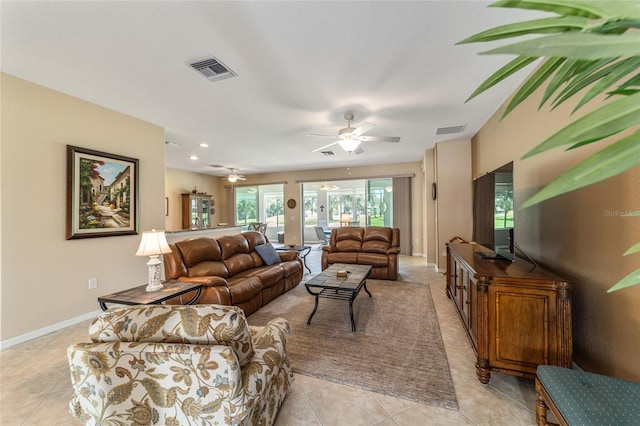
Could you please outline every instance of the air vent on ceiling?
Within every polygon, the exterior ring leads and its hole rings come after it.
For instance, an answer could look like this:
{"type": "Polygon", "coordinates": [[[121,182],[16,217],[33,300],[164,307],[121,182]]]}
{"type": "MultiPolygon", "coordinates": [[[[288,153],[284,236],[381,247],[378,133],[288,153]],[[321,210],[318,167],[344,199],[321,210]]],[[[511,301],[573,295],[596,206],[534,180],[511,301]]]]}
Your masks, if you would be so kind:
{"type": "Polygon", "coordinates": [[[208,59],[203,60],[189,64],[196,71],[211,81],[217,81],[237,76],[237,74],[217,59],[213,57],[208,59]]]}
{"type": "Polygon", "coordinates": [[[460,133],[465,129],[466,125],[458,125],[454,126],[442,127],[436,128],[435,134],[438,135],[442,135],[460,133]]]}
{"type": "Polygon", "coordinates": [[[336,154],[332,151],[322,151],[320,152],[322,155],[329,156],[334,155],[336,154]]]}

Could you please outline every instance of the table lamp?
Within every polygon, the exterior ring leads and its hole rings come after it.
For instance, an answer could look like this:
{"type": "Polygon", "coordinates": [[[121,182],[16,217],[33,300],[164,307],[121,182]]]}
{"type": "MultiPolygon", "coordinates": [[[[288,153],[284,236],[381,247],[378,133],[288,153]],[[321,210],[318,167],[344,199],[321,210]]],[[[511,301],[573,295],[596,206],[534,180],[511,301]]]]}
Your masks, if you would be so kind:
{"type": "Polygon", "coordinates": [[[138,256],[149,256],[148,267],[148,284],[146,288],[147,293],[157,291],[163,288],[160,279],[160,269],[161,261],[159,257],[160,254],[172,252],[167,242],[164,231],[157,231],[154,229],[150,231],[143,232],[139,247],[135,255],[138,256]]]}

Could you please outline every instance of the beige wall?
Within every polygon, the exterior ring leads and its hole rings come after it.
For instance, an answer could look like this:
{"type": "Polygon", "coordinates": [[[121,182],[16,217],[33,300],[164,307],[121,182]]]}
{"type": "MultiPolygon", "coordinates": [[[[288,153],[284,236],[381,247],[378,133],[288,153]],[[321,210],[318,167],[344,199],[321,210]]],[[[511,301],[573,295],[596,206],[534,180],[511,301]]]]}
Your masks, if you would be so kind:
{"type": "Polygon", "coordinates": [[[439,270],[446,271],[446,258],[442,255],[446,249],[446,245],[453,237],[460,237],[468,241],[472,238],[472,189],[470,168],[471,164],[471,141],[465,140],[437,143],[433,151],[434,176],[437,187],[437,194],[434,207],[435,215],[435,236],[436,264],[439,270]]]}
{"type": "Polygon", "coordinates": [[[412,214],[413,254],[423,255],[423,192],[424,194],[422,171],[420,162],[411,163],[391,164],[359,167],[293,171],[289,172],[254,175],[249,175],[242,185],[256,185],[263,184],[284,183],[284,194],[285,200],[292,199],[296,200],[296,206],[293,210],[285,206],[285,244],[301,244],[302,225],[300,208],[301,204],[301,182],[323,181],[353,179],[362,179],[378,177],[387,177],[413,175],[416,177],[412,180],[412,214]]]}
{"type": "Polygon", "coordinates": [[[203,192],[211,195],[214,202],[215,213],[211,219],[212,228],[221,222],[226,222],[226,213],[224,208],[225,198],[224,189],[221,185],[222,178],[170,168],[165,168],[165,192],[169,205],[168,215],[165,219],[165,229],[169,231],[176,231],[182,229],[182,194],[191,192],[196,187],[198,192],[203,192]]]}
{"type": "Polygon", "coordinates": [[[0,340],[4,341],[94,312],[99,309],[96,298],[101,295],[145,283],[147,275],[146,258],[134,257],[139,241],[139,235],[65,240],[66,206],[66,148],[68,144],[139,159],[139,231],[164,227],[164,184],[164,167],[157,166],[164,164],[164,132],[163,128],[124,115],[5,74],[1,74],[1,156],[0,161],[2,213],[0,227],[1,235],[1,313],[0,340]],[[98,277],[98,290],[88,290],[88,279],[98,277]]]}
{"type": "Polygon", "coordinates": [[[477,177],[513,160],[516,213],[515,220],[515,242],[532,258],[576,282],[573,297],[573,331],[575,361],[584,369],[636,381],[640,380],[640,371],[637,367],[636,357],[640,350],[640,285],[607,295],[606,289],[640,266],[640,254],[622,257],[625,250],[640,240],[640,216],[624,217],[612,215],[610,211],[640,211],[640,167],[609,180],[547,201],[527,209],[518,209],[525,199],[556,176],[593,152],[595,148],[587,147],[567,152],[556,150],[525,160],[520,160],[521,156],[559,128],[588,110],[577,112],[573,118],[568,116],[573,105],[562,106],[550,113],[547,108],[537,111],[539,96],[529,100],[500,122],[498,112],[473,139],[473,176],[477,177]]]}
{"type": "Polygon", "coordinates": [[[423,202],[423,254],[428,264],[432,264],[437,267],[438,258],[436,244],[436,216],[435,209],[436,204],[431,195],[431,191],[432,185],[435,181],[435,170],[434,149],[430,149],[424,151],[423,160],[423,167],[422,178],[424,191],[423,202]]]}

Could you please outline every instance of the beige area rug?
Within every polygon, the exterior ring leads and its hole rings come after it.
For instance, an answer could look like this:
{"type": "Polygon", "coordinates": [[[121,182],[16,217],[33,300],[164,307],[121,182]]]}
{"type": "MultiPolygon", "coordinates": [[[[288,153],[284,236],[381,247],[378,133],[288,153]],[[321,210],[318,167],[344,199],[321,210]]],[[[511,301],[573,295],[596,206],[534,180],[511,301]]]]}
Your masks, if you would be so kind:
{"type": "Polygon", "coordinates": [[[374,297],[369,298],[363,288],[353,304],[357,331],[352,333],[347,300],[320,299],[318,309],[309,326],[307,320],[314,306],[314,297],[307,293],[303,283],[270,303],[248,318],[250,325],[262,325],[275,317],[281,317],[290,321],[291,333],[287,349],[294,372],[417,402],[454,409],[458,408],[455,392],[430,290],[428,284],[402,281],[367,280],[367,287],[374,297]]]}

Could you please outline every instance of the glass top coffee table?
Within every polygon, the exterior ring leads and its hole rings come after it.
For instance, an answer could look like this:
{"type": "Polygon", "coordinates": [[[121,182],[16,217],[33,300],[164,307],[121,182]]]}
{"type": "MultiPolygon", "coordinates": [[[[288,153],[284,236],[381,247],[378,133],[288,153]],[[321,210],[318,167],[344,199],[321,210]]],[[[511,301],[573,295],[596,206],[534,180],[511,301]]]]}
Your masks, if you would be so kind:
{"type": "Polygon", "coordinates": [[[309,294],[315,296],[315,305],[308,319],[307,324],[310,324],[313,317],[317,310],[319,298],[326,298],[344,300],[348,300],[352,331],[356,331],[355,323],[353,313],[353,302],[363,287],[368,295],[372,297],[366,286],[366,281],[371,271],[372,267],[368,265],[334,264],[305,283],[305,287],[309,294]],[[337,277],[338,271],[347,271],[347,277],[337,277]]]}

